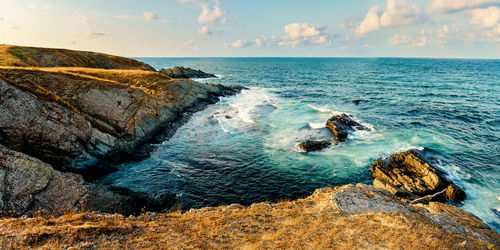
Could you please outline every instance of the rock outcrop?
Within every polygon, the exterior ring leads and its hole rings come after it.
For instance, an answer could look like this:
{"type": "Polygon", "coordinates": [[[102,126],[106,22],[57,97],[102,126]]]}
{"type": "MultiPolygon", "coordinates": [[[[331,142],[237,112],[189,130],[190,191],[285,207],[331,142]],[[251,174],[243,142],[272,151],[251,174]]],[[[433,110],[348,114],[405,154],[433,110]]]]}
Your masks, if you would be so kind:
{"type": "Polygon", "coordinates": [[[326,123],[326,127],[331,130],[334,135],[336,141],[337,141],[341,142],[346,140],[349,133],[350,133],[356,130],[369,130],[368,128],[355,121],[353,118],[348,115],[344,113],[343,114],[332,116],[326,123]]]}
{"type": "Polygon", "coordinates": [[[429,195],[439,194],[431,198],[438,199],[443,197],[453,202],[459,202],[465,199],[466,195],[463,190],[444,177],[444,173],[432,166],[423,154],[417,150],[407,150],[409,151],[396,153],[387,159],[380,159],[376,160],[371,167],[372,177],[375,179],[372,185],[386,189],[396,195],[413,199],[429,195]]]}
{"type": "Polygon", "coordinates": [[[312,140],[308,140],[304,142],[303,142],[298,145],[300,149],[306,152],[308,152],[320,150],[326,148],[331,145],[331,142],[329,141],[320,141],[312,140]]]}
{"type": "Polygon", "coordinates": [[[85,182],[82,176],[78,174],[54,170],[52,166],[35,158],[12,150],[0,145],[0,216],[14,216],[31,215],[38,212],[43,212],[47,214],[73,211],[90,210],[111,213],[119,212],[126,215],[139,213],[144,210],[161,212],[173,205],[177,200],[175,194],[165,194],[154,197],[142,193],[138,193],[122,188],[97,186],[85,182]]]}
{"type": "Polygon", "coordinates": [[[213,74],[206,73],[200,70],[193,69],[186,67],[175,67],[173,68],[168,69],[162,68],[159,72],[168,76],[172,78],[215,78],[217,77],[213,74]]]}
{"type": "Polygon", "coordinates": [[[63,49],[28,47],[8,45],[0,45],[0,66],[40,67],[80,67],[91,68],[114,69],[129,69],[138,70],[155,71],[155,69],[149,65],[133,59],[100,53],[83,51],[79,51],[63,49]]]}
{"type": "Polygon", "coordinates": [[[176,121],[190,110],[196,111],[211,103],[215,103],[222,96],[236,93],[240,89],[216,85],[208,84],[187,80],[174,80],[162,74],[154,72],[127,70],[111,70],[72,68],[39,68],[35,69],[0,67],[0,143],[12,149],[38,158],[50,164],[58,170],[75,172],[87,175],[97,175],[111,171],[107,163],[120,161],[132,155],[141,146],[151,141],[168,128],[169,132],[176,129],[176,121]]]}
{"type": "Polygon", "coordinates": [[[56,171],[49,165],[37,159],[18,152],[13,151],[5,147],[0,145],[0,216],[19,216],[40,210],[48,212],[59,211],[78,210],[83,206],[86,199],[87,191],[82,177],[76,174],[70,173],[63,173],[56,171]]]}

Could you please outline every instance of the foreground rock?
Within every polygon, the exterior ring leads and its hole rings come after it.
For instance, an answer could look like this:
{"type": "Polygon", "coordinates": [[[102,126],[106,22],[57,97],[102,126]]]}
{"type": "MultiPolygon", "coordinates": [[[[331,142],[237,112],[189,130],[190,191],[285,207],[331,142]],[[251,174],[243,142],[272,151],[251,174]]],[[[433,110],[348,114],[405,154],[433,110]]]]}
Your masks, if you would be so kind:
{"type": "Polygon", "coordinates": [[[368,128],[355,121],[353,118],[348,115],[344,113],[343,114],[332,116],[326,123],[326,127],[331,130],[334,135],[336,141],[337,141],[341,142],[346,140],[349,133],[351,133],[356,130],[369,130],[368,128]]]}
{"type": "Polygon", "coordinates": [[[47,214],[55,213],[56,214],[70,211],[93,210],[110,213],[119,212],[126,215],[138,213],[143,209],[150,211],[162,211],[176,203],[175,195],[166,194],[162,197],[149,197],[145,194],[136,193],[126,189],[110,188],[101,187],[86,183],[81,175],[71,173],[64,173],[53,169],[50,165],[30,156],[14,151],[0,145],[0,201],[0,216],[12,216],[33,215],[33,212],[43,212],[47,214]]]}
{"type": "Polygon", "coordinates": [[[0,45],[0,66],[40,67],[81,67],[90,68],[113,69],[127,69],[151,71],[155,71],[155,69],[151,66],[133,59],[94,52],[80,51],[61,49],[28,47],[9,45],[0,45]]]}
{"type": "Polygon", "coordinates": [[[437,202],[426,204],[407,204],[384,189],[359,184],[333,188],[317,189],[314,194],[304,199],[275,203],[263,202],[246,207],[239,205],[212,207],[189,211],[185,213],[176,212],[167,214],[147,213],[137,217],[131,217],[94,213],[70,214],[55,218],[24,218],[0,220],[0,245],[18,248],[86,248],[90,246],[94,248],[179,248],[240,249],[244,248],[267,249],[283,248],[288,249],[350,249],[354,248],[371,249],[495,249],[500,247],[500,235],[492,230],[473,215],[458,208],[437,202]]]}
{"type": "Polygon", "coordinates": [[[438,194],[434,197],[429,197],[434,199],[445,198],[453,202],[459,202],[465,199],[466,195],[463,190],[444,177],[444,173],[429,164],[425,156],[419,150],[407,150],[409,151],[396,153],[389,158],[376,160],[371,167],[372,176],[374,179],[373,186],[382,187],[399,196],[415,199],[424,196],[438,194]]]}
{"type": "Polygon", "coordinates": [[[125,70],[111,70],[72,68],[40,68],[34,69],[6,67],[0,67],[0,143],[14,150],[28,154],[50,164],[57,170],[81,173],[87,176],[96,175],[112,171],[108,164],[122,161],[134,156],[138,148],[150,142],[166,131],[174,132],[180,118],[192,111],[197,111],[209,104],[217,102],[221,96],[237,93],[240,89],[196,82],[188,80],[175,80],[156,72],[125,70]]]}
{"type": "Polygon", "coordinates": [[[328,147],[332,144],[331,143],[330,141],[322,141],[308,140],[299,144],[299,148],[304,151],[307,152],[315,151],[323,149],[328,147]]]}
{"type": "Polygon", "coordinates": [[[173,68],[168,69],[162,68],[159,72],[168,76],[172,78],[218,78],[213,74],[206,73],[200,70],[197,70],[186,67],[175,67],[173,68]]]}

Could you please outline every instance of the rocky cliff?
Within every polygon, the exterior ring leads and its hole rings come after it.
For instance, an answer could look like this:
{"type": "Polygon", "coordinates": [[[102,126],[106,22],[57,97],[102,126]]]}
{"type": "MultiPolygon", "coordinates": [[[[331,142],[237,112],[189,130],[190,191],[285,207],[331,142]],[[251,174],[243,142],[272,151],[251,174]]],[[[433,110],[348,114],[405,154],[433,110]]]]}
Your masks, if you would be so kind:
{"type": "Polygon", "coordinates": [[[238,89],[186,80],[174,80],[162,74],[154,72],[130,70],[110,70],[79,68],[30,68],[0,67],[0,142],[11,149],[28,154],[52,165],[58,170],[75,172],[90,175],[108,171],[106,163],[115,162],[133,154],[138,147],[151,140],[165,129],[172,126],[184,113],[191,109],[198,109],[207,104],[216,102],[220,96],[236,93],[238,89]]]}

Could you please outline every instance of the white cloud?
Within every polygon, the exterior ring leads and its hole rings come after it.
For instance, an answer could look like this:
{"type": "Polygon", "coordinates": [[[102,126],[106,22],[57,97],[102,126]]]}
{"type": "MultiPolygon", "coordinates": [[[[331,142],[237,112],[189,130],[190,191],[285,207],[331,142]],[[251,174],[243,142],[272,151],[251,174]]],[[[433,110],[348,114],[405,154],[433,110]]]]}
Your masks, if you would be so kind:
{"type": "Polygon", "coordinates": [[[254,45],[254,43],[253,42],[249,42],[240,39],[240,40],[235,41],[229,44],[230,43],[225,43],[224,46],[226,48],[245,48],[254,45]]]}
{"type": "Polygon", "coordinates": [[[364,19],[356,30],[356,33],[361,36],[365,36],[369,34],[379,30],[380,28],[380,20],[379,15],[380,7],[378,6],[373,6],[369,11],[365,17],[364,19]]]}
{"type": "Polygon", "coordinates": [[[166,48],[169,49],[174,49],[191,50],[198,50],[198,46],[195,44],[194,40],[189,40],[180,44],[175,44],[167,45],[166,48]]]}
{"type": "Polygon", "coordinates": [[[448,25],[444,25],[441,29],[437,30],[427,30],[423,29],[418,33],[414,36],[405,34],[399,34],[394,36],[389,39],[389,43],[392,45],[402,45],[407,46],[411,45],[415,47],[419,47],[436,46],[443,45],[447,43],[452,39],[454,34],[458,32],[458,28],[454,27],[449,27],[448,25]]]}
{"type": "Polygon", "coordinates": [[[326,33],[324,32],[326,27],[322,25],[314,25],[306,23],[293,23],[284,26],[284,31],[289,35],[277,44],[294,47],[304,43],[309,44],[327,44],[330,42],[326,33]]]}
{"type": "Polygon", "coordinates": [[[37,7],[36,4],[31,3],[31,4],[26,5],[28,6],[28,8],[35,9],[37,7]]]}
{"type": "Polygon", "coordinates": [[[428,12],[432,12],[445,13],[454,12],[486,6],[494,4],[499,4],[500,0],[430,0],[427,10],[428,12]]]}
{"type": "Polygon", "coordinates": [[[112,35],[111,34],[102,32],[97,32],[89,30],[87,33],[88,36],[94,38],[108,37],[112,35]]]}
{"type": "Polygon", "coordinates": [[[397,34],[389,39],[390,44],[393,45],[405,45],[410,43],[412,39],[410,35],[401,34],[397,34]]]}
{"type": "Polygon", "coordinates": [[[404,0],[387,0],[385,10],[380,14],[381,10],[380,6],[374,6],[370,9],[361,23],[356,30],[356,34],[362,37],[366,36],[377,31],[382,27],[400,26],[405,25],[415,24],[417,21],[421,12],[420,8],[416,4],[408,2],[404,0]]]}
{"type": "Polygon", "coordinates": [[[158,20],[159,19],[157,15],[152,12],[148,11],[145,11],[143,15],[144,19],[144,21],[149,22],[154,20],[158,20]]]}
{"type": "Polygon", "coordinates": [[[226,22],[226,11],[222,11],[219,7],[218,5],[215,5],[213,9],[210,8],[208,4],[204,4],[203,6],[202,4],[202,11],[197,21],[201,24],[225,24],[226,22]]]}
{"type": "Polygon", "coordinates": [[[398,26],[403,25],[407,25],[416,23],[418,16],[420,13],[420,8],[416,4],[407,2],[403,0],[387,0],[387,4],[386,9],[380,18],[380,23],[382,27],[398,26]]]}
{"type": "Polygon", "coordinates": [[[469,21],[470,24],[476,27],[481,28],[492,28],[496,26],[499,22],[500,20],[500,8],[496,6],[492,6],[487,8],[481,9],[475,9],[471,11],[471,17],[469,21]]]}
{"type": "Polygon", "coordinates": [[[85,24],[92,24],[93,20],[89,18],[85,17],[82,17],[81,20],[82,23],[85,24]]]}
{"type": "Polygon", "coordinates": [[[204,26],[200,28],[197,33],[201,35],[212,35],[212,33],[213,32],[209,31],[208,26],[204,26]]]}

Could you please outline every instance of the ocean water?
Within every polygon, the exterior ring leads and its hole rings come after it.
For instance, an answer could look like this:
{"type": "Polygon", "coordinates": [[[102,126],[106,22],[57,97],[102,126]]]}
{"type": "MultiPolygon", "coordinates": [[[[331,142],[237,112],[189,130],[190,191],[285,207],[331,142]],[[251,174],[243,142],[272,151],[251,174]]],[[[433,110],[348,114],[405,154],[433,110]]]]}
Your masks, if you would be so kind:
{"type": "Polygon", "coordinates": [[[395,152],[411,148],[422,148],[436,160],[435,165],[447,173],[449,178],[464,189],[468,196],[464,203],[457,206],[476,215],[498,231],[500,224],[500,60],[365,58],[138,58],[158,69],[182,65],[217,74],[219,79],[198,79],[210,82],[249,87],[237,96],[221,98],[220,102],[196,114],[168,140],[156,146],[149,159],[120,165],[117,171],[98,182],[150,193],[173,192],[179,195],[183,209],[223,205],[234,203],[246,204],[307,196],[317,188],[352,183],[371,183],[370,166],[376,158],[389,156],[395,152]],[[331,138],[331,134],[323,127],[328,117],[342,112],[348,113],[373,130],[351,135],[348,141],[319,152],[305,153],[296,148],[298,143],[309,138],[331,138]]]}

